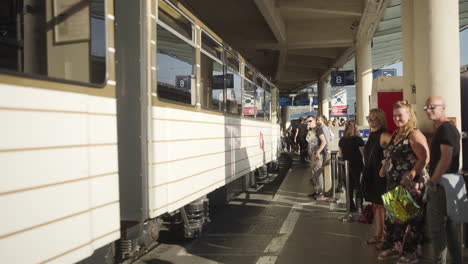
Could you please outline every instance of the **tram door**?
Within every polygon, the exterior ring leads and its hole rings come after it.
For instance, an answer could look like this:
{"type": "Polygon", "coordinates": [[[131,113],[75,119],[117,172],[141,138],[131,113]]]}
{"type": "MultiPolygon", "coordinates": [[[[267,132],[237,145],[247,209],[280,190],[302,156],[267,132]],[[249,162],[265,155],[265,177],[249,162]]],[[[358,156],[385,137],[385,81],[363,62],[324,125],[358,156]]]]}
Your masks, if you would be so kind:
{"type": "Polygon", "coordinates": [[[396,130],[396,126],[394,122],[393,121],[393,105],[398,101],[403,99],[403,93],[400,91],[393,91],[391,92],[378,92],[377,97],[378,103],[378,107],[382,109],[385,113],[387,121],[388,133],[392,133],[396,130]]]}

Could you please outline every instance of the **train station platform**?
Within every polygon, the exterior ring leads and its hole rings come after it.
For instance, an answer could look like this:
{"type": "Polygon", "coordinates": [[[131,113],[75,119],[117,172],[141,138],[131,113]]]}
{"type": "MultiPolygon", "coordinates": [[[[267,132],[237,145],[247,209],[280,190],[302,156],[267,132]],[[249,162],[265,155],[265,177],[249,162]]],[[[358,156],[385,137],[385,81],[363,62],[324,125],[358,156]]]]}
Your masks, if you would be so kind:
{"type": "MultiPolygon", "coordinates": [[[[332,264],[353,263],[365,264],[376,263],[396,263],[396,258],[381,261],[377,259],[378,251],[364,242],[373,235],[373,225],[359,223],[357,221],[346,223],[339,220],[346,214],[344,194],[337,194],[338,202],[333,203],[327,199],[315,200],[306,195],[312,192],[312,185],[310,181],[310,171],[308,165],[300,165],[296,156],[291,169],[285,173],[273,176],[271,180],[258,189],[242,194],[221,209],[217,210],[207,231],[199,239],[179,241],[169,238],[162,239],[161,244],[136,262],[138,264],[152,264],[173,263],[177,264],[196,263],[240,263],[273,264],[328,263],[332,264]]],[[[464,263],[468,263],[468,250],[464,250],[464,263]]],[[[428,258],[424,258],[418,263],[429,263],[428,258]]],[[[353,216],[358,219],[358,213],[353,216]]]]}

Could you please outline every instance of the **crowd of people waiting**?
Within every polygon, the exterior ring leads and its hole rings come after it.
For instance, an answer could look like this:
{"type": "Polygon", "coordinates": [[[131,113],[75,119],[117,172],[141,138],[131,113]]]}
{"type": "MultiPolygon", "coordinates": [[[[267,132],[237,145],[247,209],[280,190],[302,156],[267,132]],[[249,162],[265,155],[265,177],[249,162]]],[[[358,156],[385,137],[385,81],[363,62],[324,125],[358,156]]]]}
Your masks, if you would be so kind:
{"type": "Polygon", "coordinates": [[[371,131],[366,144],[362,139],[355,121],[334,120],[328,123],[325,116],[309,116],[297,124],[293,124],[284,134],[287,151],[299,151],[301,161],[305,163],[308,155],[312,174],[311,179],[314,191],[310,196],[317,199],[324,196],[323,167],[329,158],[327,147],[334,136],[328,126],[345,125],[343,137],[338,142],[340,158],[349,161],[349,181],[350,187],[347,195],[353,212],[363,204],[356,204],[353,197],[362,195],[364,199],[371,204],[374,214],[375,234],[365,242],[381,251],[377,259],[382,260],[396,256],[398,264],[416,263],[420,260],[423,242],[430,238],[432,246],[434,263],[446,263],[446,254],[448,248],[452,263],[462,263],[461,249],[454,222],[447,216],[445,191],[439,182],[443,174],[459,172],[460,135],[456,127],[447,117],[445,112],[446,106],[442,97],[432,96],[427,99],[424,109],[428,119],[432,121],[435,128],[430,150],[425,136],[417,127],[417,119],[412,105],[405,101],[397,101],[393,107],[393,121],[398,128],[390,135],[387,131],[387,122],[384,111],[378,108],[371,109],[366,118],[371,131]],[[385,208],[382,198],[384,194],[393,190],[398,186],[403,187],[423,212],[403,222],[394,219],[385,208]],[[424,225],[427,224],[428,232],[424,232],[424,225]]]}

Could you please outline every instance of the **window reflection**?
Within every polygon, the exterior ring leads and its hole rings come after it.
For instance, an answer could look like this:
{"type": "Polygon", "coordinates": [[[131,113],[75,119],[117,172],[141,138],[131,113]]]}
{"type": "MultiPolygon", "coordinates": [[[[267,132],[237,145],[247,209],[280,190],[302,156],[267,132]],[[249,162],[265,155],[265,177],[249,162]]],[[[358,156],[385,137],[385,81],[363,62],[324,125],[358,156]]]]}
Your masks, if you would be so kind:
{"type": "Polygon", "coordinates": [[[159,25],[157,27],[157,66],[158,64],[157,78],[158,82],[157,87],[158,96],[161,98],[192,105],[195,103],[195,80],[193,72],[195,57],[195,49],[190,45],[173,34],[166,29],[159,25]]]}
{"type": "Polygon", "coordinates": [[[255,103],[255,85],[247,80],[245,78],[244,80],[244,84],[243,103],[243,112],[244,116],[254,117],[257,112],[256,110],[255,103]]]}
{"type": "Polygon", "coordinates": [[[263,114],[265,113],[264,110],[265,97],[265,93],[264,89],[257,86],[256,92],[255,95],[255,102],[257,113],[256,118],[257,116],[257,119],[263,120],[265,115],[263,114]]]}
{"type": "Polygon", "coordinates": [[[220,111],[224,111],[224,76],[223,65],[202,52],[201,59],[201,79],[203,94],[203,98],[202,103],[203,107],[220,111]]]}
{"type": "Polygon", "coordinates": [[[1,0],[0,5],[0,68],[11,71],[34,75],[41,75],[66,80],[100,84],[104,82],[106,74],[105,13],[105,5],[103,0],[95,0],[57,1],[56,5],[52,7],[52,1],[27,1],[27,8],[25,8],[26,1],[18,0],[1,0]],[[46,12],[46,10],[53,10],[53,12],[46,12]]]}

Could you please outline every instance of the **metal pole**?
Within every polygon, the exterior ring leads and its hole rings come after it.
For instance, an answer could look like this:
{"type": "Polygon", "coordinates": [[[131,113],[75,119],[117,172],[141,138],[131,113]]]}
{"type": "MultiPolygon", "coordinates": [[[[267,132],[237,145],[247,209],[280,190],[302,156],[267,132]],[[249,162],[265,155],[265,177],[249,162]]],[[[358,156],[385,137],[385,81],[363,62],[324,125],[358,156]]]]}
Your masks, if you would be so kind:
{"type": "Polygon", "coordinates": [[[348,173],[349,165],[349,161],[346,160],[344,163],[345,167],[345,171],[346,191],[346,205],[347,213],[349,216],[350,212],[350,194],[349,177],[349,171],[348,173]]]}
{"type": "Polygon", "coordinates": [[[351,187],[349,183],[349,161],[345,161],[344,163],[345,167],[345,173],[346,191],[346,206],[347,210],[346,211],[346,215],[341,218],[340,220],[343,222],[352,222],[354,221],[353,217],[350,212],[350,188],[351,187]]]}
{"type": "Polygon", "coordinates": [[[336,181],[335,183],[336,171],[336,160],[335,160],[337,156],[336,153],[331,153],[331,165],[332,183],[332,197],[334,200],[336,195],[335,193],[335,189],[336,181]]]}

